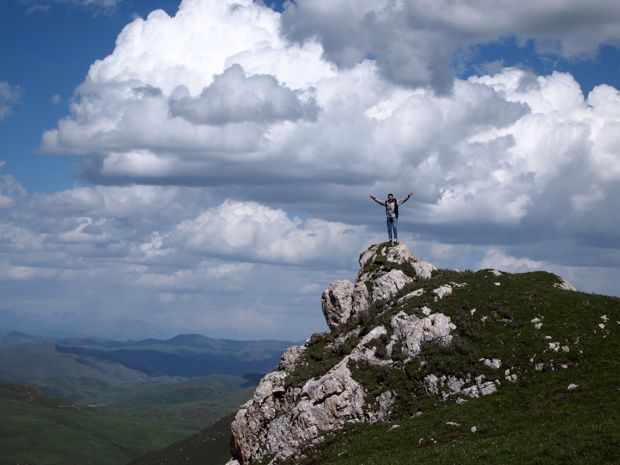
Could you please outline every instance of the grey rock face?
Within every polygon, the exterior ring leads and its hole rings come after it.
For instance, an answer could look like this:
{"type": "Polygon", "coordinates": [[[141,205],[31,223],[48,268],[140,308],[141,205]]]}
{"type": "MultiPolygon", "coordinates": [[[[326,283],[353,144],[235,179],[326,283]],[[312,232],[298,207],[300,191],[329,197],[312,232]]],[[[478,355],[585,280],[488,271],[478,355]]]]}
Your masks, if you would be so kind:
{"type": "Polygon", "coordinates": [[[391,323],[394,336],[403,341],[402,348],[404,354],[409,357],[414,357],[420,353],[422,342],[430,342],[437,343],[441,345],[450,345],[452,338],[450,331],[457,328],[451,322],[450,318],[441,313],[437,313],[431,314],[425,318],[419,318],[414,315],[409,315],[404,312],[400,312],[392,318],[391,323]]]}
{"type": "Polygon", "coordinates": [[[576,291],[577,289],[572,285],[566,281],[565,280],[561,280],[563,281],[554,284],[554,287],[556,287],[563,290],[572,291],[576,291]]]}
{"type": "Polygon", "coordinates": [[[355,283],[345,280],[338,280],[333,283],[323,293],[321,299],[322,309],[327,323],[330,329],[334,329],[344,324],[354,316],[368,310],[373,302],[384,301],[391,298],[407,285],[418,279],[428,279],[435,268],[432,264],[420,261],[411,252],[405,244],[401,243],[390,247],[378,245],[374,245],[359,256],[360,269],[355,283]],[[369,272],[365,270],[371,262],[380,256],[385,263],[396,265],[401,265],[409,263],[414,271],[414,277],[408,276],[402,270],[393,268],[388,271],[380,268],[369,272]],[[372,293],[368,291],[370,286],[372,293]]]}
{"type": "MultiPolygon", "coordinates": [[[[393,394],[384,394],[376,399],[379,407],[376,411],[366,406],[366,390],[353,379],[347,363],[352,360],[373,363],[383,363],[374,356],[374,349],[367,347],[368,343],[386,333],[386,328],[379,326],[368,333],[351,352],[323,376],[316,379],[311,379],[301,388],[286,387],[285,381],[288,374],[282,370],[270,373],[263,378],[256,389],[253,398],[241,407],[232,424],[233,446],[237,459],[243,464],[262,459],[267,456],[282,459],[297,455],[303,446],[321,441],[324,433],[340,429],[347,422],[375,421],[389,418],[389,410],[394,400],[393,394]]],[[[291,360],[285,355],[283,359],[291,360]]],[[[291,353],[299,352],[293,349],[291,353]]]]}
{"type": "Polygon", "coordinates": [[[459,378],[452,376],[428,374],[424,379],[424,384],[428,392],[434,395],[440,396],[444,399],[454,396],[460,396],[456,403],[460,404],[464,402],[466,397],[475,398],[492,394],[497,391],[498,380],[492,381],[486,381],[484,375],[476,376],[468,375],[463,378],[459,378]]]}
{"type": "Polygon", "coordinates": [[[390,247],[386,250],[385,254],[388,261],[399,264],[402,264],[406,262],[417,262],[419,261],[417,257],[410,252],[409,248],[402,242],[390,247]]]}
{"type": "Polygon", "coordinates": [[[322,310],[330,329],[334,329],[349,320],[352,315],[353,297],[354,285],[350,281],[344,280],[338,280],[331,284],[323,293],[321,298],[322,310]]]}
{"type": "Polygon", "coordinates": [[[370,305],[371,301],[371,297],[365,282],[356,282],[354,287],[353,294],[353,299],[352,306],[354,314],[358,314],[367,311],[370,305]]]}
{"type": "Polygon", "coordinates": [[[437,299],[442,299],[443,297],[451,295],[453,290],[451,286],[447,284],[443,285],[438,288],[433,290],[433,292],[436,296],[437,299]]]}
{"type": "Polygon", "coordinates": [[[294,368],[296,363],[306,350],[306,346],[291,346],[286,349],[280,360],[279,364],[278,369],[288,372],[292,371],[294,368]]]}
{"type": "Polygon", "coordinates": [[[437,269],[435,266],[430,263],[426,262],[421,262],[419,261],[412,264],[412,265],[417,276],[422,279],[430,279],[433,271],[437,269]]]}
{"type": "Polygon", "coordinates": [[[408,277],[402,270],[394,269],[389,272],[382,275],[375,280],[374,281],[374,286],[372,296],[373,301],[379,301],[386,300],[396,294],[409,283],[413,282],[413,279],[408,277]]]}
{"type": "MultiPolygon", "coordinates": [[[[366,390],[352,377],[348,362],[364,362],[376,365],[393,364],[393,360],[382,360],[376,357],[376,348],[370,343],[388,333],[384,326],[377,326],[367,333],[353,350],[323,376],[311,379],[301,388],[286,387],[287,373],[303,353],[304,348],[293,347],[286,350],[278,371],[270,373],[263,378],[255,391],[253,399],[244,404],[232,423],[233,445],[236,456],[242,464],[260,460],[267,456],[284,459],[298,455],[302,447],[322,441],[324,433],[341,429],[345,423],[369,421],[385,421],[389,419],[391,408],[396,398],[393,392],[387,391],[375,398],[376,408],[369,407],[366,390]]],[[[447,316],[437,313],[421,319],[401,312],[392,319],[394,337],[401,340],[404,352],[412,356],[419,354],[421,342],[449,344],[451,340],[450,332],[454,327],[447,316]]],[[[346,339],[360,332],[355,330],[345,335],[346,339]]]]}
{"type": "MultiPolygon", "coordinates": [[[[323,375],[310,379],[302,387],[287,385],[287,378],[299,364],[307,347],[295,346],[286,350],[282,357],[277,371],[267,374],[258,385],[252,398],[240,408],[231,426],[234,458],[228,465],[245,465],[270,457],[277,459],[297,457],[306,446],[320,442],[326,433],[339,430],[348,422],[387,421],[396,398],[395,392],[387,391],[369,400],[365,388],[352,377],[348,363],[365,363],[381,366],[396,362],[377,356],[377,339],[387,337],[390,328],[393,332],[391,345],[400,340],[404,351],[411,357],[418,354],[422,343],[450,344],[453,326],[448,317],[439,313],[420,318],[401,312],[391,321],[391,328],[377,326],[363,336],[353,350],[323,375]]],[[[391,247],[374,245],[360,256],[360,271],[355,283],[344,280],[335,281],[323,293],[321,299],[322,309],[328,326],[333,330],[347,323],[356,315],[369,310],[374,302],[383,302],[391,299],[408,284],[430,277],[435,266],[419,261],[403,243],[391,247]]],[[[351,339],[360,336],[363,327],[359,326],[335,339],[329,346],[333,350],[338,350],[351,339]]],[[[422,291],[413,291],[408,298],[420,295],[422,291]]]]}

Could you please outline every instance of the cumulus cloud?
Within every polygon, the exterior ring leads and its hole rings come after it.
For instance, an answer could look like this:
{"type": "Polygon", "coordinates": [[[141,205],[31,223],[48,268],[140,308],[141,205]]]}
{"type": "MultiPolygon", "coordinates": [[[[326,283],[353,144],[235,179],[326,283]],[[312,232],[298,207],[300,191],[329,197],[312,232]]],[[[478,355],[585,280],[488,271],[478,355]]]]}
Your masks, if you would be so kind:
{"type": "Polygon", "coordinates": [[[513,272],[523,272],[536,271],[545,269],[545,263],[542,261],[533,260],[526,258],[519,258],[507,255],[504,251],[494,247],[488,249],[483,258],[479,263],[480,268],[491,268],[513,272]]]}
{"type": "Polygon", "coordinates": [[[212,254],[222,256],[242,256],[247,260],[255,260],[279,263],[301,264],[307,261],[320,260],[333,263],[348,262],[366,241],[366,229],[361,226],[355,226],[312,218],[304,220],[288,216],[284,210],[270,208],[254,202],[227,201],[220,205],[202,212],[197,218],[185,221],[178,225],[174,234],[176,240],[183,246],[194,252],[212,254]]]}
{"type": "Polygon", "coordinates": [[[23,93],[22,89],[18,86],[12,85],[5,81],[0,81],[0,121],[1,121],[11,114],[13,107],[20,102],[23,93]]]}
{"type": "MultiPolygon", "coordinates": [[[[0,175],[0,209],[11,207],[15,205],[18,201],[26,196],[26,190],[17,180],[14,176],[7,174],[3,175],[0,175]]],[[[0,161],[0,171],[5,163],[4,161],[0,161]]]]}
{"type": "MultiPolygon", "coordinates": [[[[203,90],[198,97],[185,96],[171,100],[171,111],[174,116],[180,116],[194,123],[221,125],[228,123],[250,121],[269,123],[280,120],[289,120],[293,121],[303,118],[315,120],[318,110],[313,94],[305,96],[300,95],[279,84],[272,75],[258,75],[248,76],[240,65],[234,64],[220,75],[216,76],[212,84],[203,90]]],[[[177,88],[174,93],[189,93],[186,88],[177,88]]]]}
{"type": "Polygon", "coordinates": [[[578,0],[565,0],[560,2],[516,3],[509,0],[494,1],[476,0],[466,2],[410,0],[399,1],[344,0],[336,2],[327,0],[301,0],[287,3],[283,17],[283,31],[289,39],[301,43],[307,40],[319,40],[323,46],[326,58],[342,67],[351,67],[368,57],[373,58],[381,71],[388,79],[410,86],[429,86],[443,94],[451,89],[454,75],[452,64],[455,54],[467,47],[508,37],[516,37],[522,44],[532,39],[541,52],[573,58],[594,55],[601,44],[620,45],[620,10],[614,0],[599,0],[585,4],[578,0]]]}
{"type": "Polygon", "coordinates": [[[112,186],[78,187],[51,194],[29,194],[12,178],[5,176],[0,184],[1,198],[13,196],[0,212],[0,286],[4,309],[15,308],[42,327],[65,321],[65,330],[99,334],[109,337],[170,336],[177,332],[198,331],[216,336],[243,337],[283,337],[282,328],[289,327],[288,338],[304,338],[309,328],[318,331],[325,328],[318,302],[320,291],[311,295],[302,289],[312,283],[312,289],[323,289],[336,277],[323,269],[351,269],[357,253],[374,236],[363,227],[311,218],[300,218],[255,202],[215,201],[204,189],[146,186],[112,186]],[[138,330],[135,323],[147,319],[149,328],[138,330]],[[118,321],[133,321],[122,328],[118,321]],[[256,333],[257,328],[264,328],[265,334],[256,333]],[[244,315],[255,320],[244,321],[244,315]]]}
{"type": "Polygon", "coordinates": [[[400,2],[296,2],[280,14],[249,0],[183,0],[175,17],[159,11],[129,23],[118,37],[113,53],[93,63],[70,105],[69,114],[42,136],[44,151],[80,155],[82,174],[99,185],[31,196],[17,191],[8,177],[0,187],[0,198],[11,219],[1,223],[0,240],[9,257],[2,263],[5,282],[36,280],[51,302],[31,301],[28,308],[63,304],[62,296],[52,300],[53,289],[66,289],[70,282],[101,296],[102,289],[114,289],[136,319],[147,301],[153,323],[179,330],[188,318],[209,328],[232,329],[231,322],[257,318],[273,334],[297,317],[299,331],[323,326],[313,290],[324,288],[333,279],[353,276],[357,254],[370,243],[384,239],[384,214],[367,196],[416,192],[401,212],[400,235],[421,256],[445,267],[495,266],[518,270],[541,266],[559,273],[583,289],[618,293],[602,270],[617,278],[620,267],[619,216],[612,214],[620,197],[620,163],[616,148],[620,140],[620,94],[613,86],[598,85],[586,96],[570,73],[537,74],[514,68],[493,67],[467,79],[454,79],[449,64],[458,49],[511,34],[566,56],[577,56],[614,41],[615,7],[607,2],[528,5],[504,4],[505,14],[494,5],[469,2],[465,5],[400,2]],[[578,41],[583,27],[601,25],[587,40],[578,41]],[[177,308],[186,319],[173,318],[177,308]]]}
{"type": "MultiPolygon", "coordinates": [[[[592,3],[586,15],[575,2],[552,7],[504,5],[512,14],[498,14],[498,21],[486,26],[489,12],[476,3],[422,9],[416,2],[361,2],[356,10],[350,2],[297,2],[282,15],[251,1],[185,0],[173,18],[160,10],[129,24],[119,36],[114,53],[93,64],[66,117],[43,136],[43,149],[52,152],[70,152],[82,155],[84,173],[95,182],[194,185],[210,186],[215,195],[261,201],[299,210],[330,221],[357,224],[368,221],[368,214],[357,205],[370,191],[415,191],[415,221],[446,240],[458,229],[474,242],[483,230],[501,232],[507,241],[550,234],[578,236],[584,241],[611,237],[619,224],[606,213],[617,197],[620,168],[616,153],[620,108],[619,90],[607,85],[597,86],[585,97],[572,75],[557,72],[542,77],[516,68],[501,68],[489,74],[454,80],[450,95],[440,95],[427,88],[405,88],[386,75],[379,58],[363,50],[364,59],[331,58],[343,66],[338,70],[326,60],[333,51],[318,34],[310,35],[313,22],[346,37],[348,29],[362,35],[359,20],[372,26],[380,23],[399,31],[414,20],[399,9],[410,13],[431,32],[449,30],[460,41],[491,39],[508,31],[534,37],[546,30],[565,45],[585,24],[616,20],[611,2],[592,3]],[[575,22],[553,20],[556,9],[575,22]],[[284,30],[292,40],[297,33],[301,42],[290,44],[281,35],[284,30]],[[336,11],[332,19],[343,27],[331,26],[327,14],[336,11]]],[[[614,39],[606,32],[594,44],[614,39]]],[[[414,54],[426,47],[414,46],[410,51],[414,54]]]]}

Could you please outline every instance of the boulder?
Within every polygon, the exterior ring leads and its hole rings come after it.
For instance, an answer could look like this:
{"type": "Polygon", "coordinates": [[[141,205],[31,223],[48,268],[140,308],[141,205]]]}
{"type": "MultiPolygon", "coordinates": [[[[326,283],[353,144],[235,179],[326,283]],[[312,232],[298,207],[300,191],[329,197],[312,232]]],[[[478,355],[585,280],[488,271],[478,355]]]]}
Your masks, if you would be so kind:
{"type": "Polygon", "coordinates": [[[409,283],[413,282],[413,279],[409,277],[402,271],[398,269],[394,269],[384,274],[375,279],[372,294],[372,301],[383,301],[389,299],[396,294],[409,283]]]}
{"type": "Polygon", "coordinates": [[[353,293],[354,287],[353,283],[347,280],[337,280],[328,287],[323,293],[321,298],[322,310],[329,328],[333,329],[347,322],[352,315],[353,301],[353,293]]]}
{"type": "Polygon", "coordinates": [[[563,290],[572,291],[576,291],[576,288],[565,280],[562,280],[559,282],[554,283],[554,287],[556,287],[563,290]]]}
{"type": "Polygon", "coordinates": [[[441,345],[450,345],[452,338],[450,332],[456,328],[451,322],[450,317],[440,313],[434,313],[424,318],[420,318],[414,315],[409,315],[402,311],[392,317],[391,324],[394,336],[402,341],[402,350],[404,354],[409,357],[414,357],[418,355],[421,350],[421,343],[426,342],[437,343],[441,345]]]}
{"type": "Polygon", "coordinates": [[[297,362],[306,350],[306,346],[291,346],[286,349],[280,360],[279,364],[278,369],[288,372],[291,372],[294,368],[297,362]]]}

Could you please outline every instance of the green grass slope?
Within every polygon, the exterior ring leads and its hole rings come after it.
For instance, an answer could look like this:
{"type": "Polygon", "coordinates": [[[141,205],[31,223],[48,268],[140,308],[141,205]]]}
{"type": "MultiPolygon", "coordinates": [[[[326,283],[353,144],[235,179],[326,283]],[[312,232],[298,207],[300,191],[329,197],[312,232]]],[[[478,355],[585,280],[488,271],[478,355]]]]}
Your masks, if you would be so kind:
{"type": "Polygon", "coordinates": [[[230,458],[229,442],[230,436],[230,426],[235,414],[230,414],[218,421],[210,427],[202,431],[160,450],[149,453],[133,461],[129,465],[172,465],[176,464],[195,465],[224,465],[230,458]]]}
{"type": "Polygon", "coordinates": [[[227,375],[211,375],[203,378],[192,378],[171,384],[134,385],[127,388],[126,396],[119,396],[115,402],[109,405],[108,409],[149,420],[199,431],[226,415],[237,410],[239,406],[248,400],[251,396],[258,380],[256,377],[246,377],[227,375]]]}
{"type": "Polygon", "coordinates": [[[124,463],[150,450],[154,450],[188,435],[191,431],[184,429],[154,423],[113,413],[76,405],[61,399],[44,396],[34,389],[7,383],[0,383],[0,463],[10,464],[14,463],[44,465],[116,465],[124,463]]]}
{"type": "MultiPolygon", "coordinates": [[[[249,398],[260,376],[251,374],[239,375],[214,374],[197,377],[159,376],[153,377],[120,364],[96,357],[60,351],[58,345],[47,341],[34,341],[27,344],[16,344],[14,336],[12,341],[6,341],[0,348],[0,380],[36,387],[48,396],[61,397],[83,405],[95,406],[194,432],[201,430],[235,409],[249,398]]],[[[230,347],[258,347],[263,352],[269,349],[271,357],[275,359],[276,347],[269,341],[247,342],[225,341],[207,339],[211,345],[227,343],[230,347]]],[[[177,346],[188,337],[178,337],[174,350],[182,350],[185,346],[177,346]]],[[[111,347],[131,347],[130,343],[110,343],[111,347]]]]}
{"type": "MultiPolygon", "coordinates": [[[[317,449],[308,451],[306,460],[289,462],[306,465],[322,464],[388,465],[422,463],[426,465],[449,464],[549,464],[620,464],[620,299],[564,290],[553,286],[561,280],[553,274],[542,272],[497,275],[490,270],[467,272],[440,270],[428,281],[408,286],[392,301],[374,307],[370,312],[328,334],[314,335],[302,362],[288,380],[291,385],[301,385],[310,378],[324,373],[350,351],[365,334],[378,325],[383,325],[390,331],[391,317],[401,311],[423,317],[423,306],[448,315],[456,326],[451,346],[423,345],[420,355],[406,363],[397,345],[391,358],[402,362],[391,366],[349,365],[356,380],[366,387],[369,400],[389,389],[398,394],[391,423],[348,425],[345,431],[331,436],[317,449]],[[424,378],[430,374],[462,378],[471,375],[499,381],[498,392],[457,404],[458,395],[439,396],[430,394],[424,378]],[[351,336],[345,345],[331,350],[331,342],[359,325],[362,329],[358,336],[351,336]],[[463,284],[450,295],[438,300],[432,290],[449,283],[463,284]],[[424,294],[399,303],[395,300],[422,285],[424,294]],[[500,359],[503,365],[497,370],[484,364],[483,359],[500,359]],[[517,374],[516,383],[505,380],[505,369],[517,374]],[[538,330],[532,320],[542,322],[538,330]],[[569,390],[571,383],[579,387],[569,390]]],[[[378,356],[387,357],[388,336],[375,341],[378,356]]],[[[390,268],[390,264],[379,258],[368,267],[390,268]]]]}

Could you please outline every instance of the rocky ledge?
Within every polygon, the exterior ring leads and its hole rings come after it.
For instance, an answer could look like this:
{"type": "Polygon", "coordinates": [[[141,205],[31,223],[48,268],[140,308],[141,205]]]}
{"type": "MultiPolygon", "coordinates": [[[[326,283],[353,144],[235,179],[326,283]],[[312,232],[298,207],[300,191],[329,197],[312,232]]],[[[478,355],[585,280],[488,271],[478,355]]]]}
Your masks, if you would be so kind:
{"type": "MultiPolygon", "coordinates": [[[[372,342],[389,334],[388,357],[397,343],[408,358],[418,355],[422,343],[449,345],[451,341],[450,333],[455,327],[446,315],[431,312],[421,317],[400,312],[391,319],[389,329],[380,325],[367,332],[347,354],[324,374],[309,379],[301,385],[290,384],[290,376],[299,365],[311,340],[304,346],[291,347],[284,353],[277,371],[266,374],[256,389],[253,398],[241,407],[232,424],[232,449],[234,457],[227,465],[248,464],[267,459],[271,462],[297,456],[308,446],[321,441],[325,434],[341,429],[347,422],[370,422],[388,420],[396,394],[388,390],[369,399],[366,389],[353,378],[349,366],[351,362],[364,362],[376,365],[395,364],[393,360],[376,357],[377,347],[372,342]]],[[[332,330],[343,327],[360,316],[387,303],[407,285],[429,279],[436,268],[414,256],[404,243],[392,246],[385,244],[372,246],[359,257],[360,269],[355,283],[344,280],[335,281],[322,295],[322,309],[328,325],[332,330]]],[[[337,349],[359,335],[361,327],[357,326],[333,341],[331,349],[337,349]]],[[[414,291],[400,299],[415,295],[414,291]]]]}

